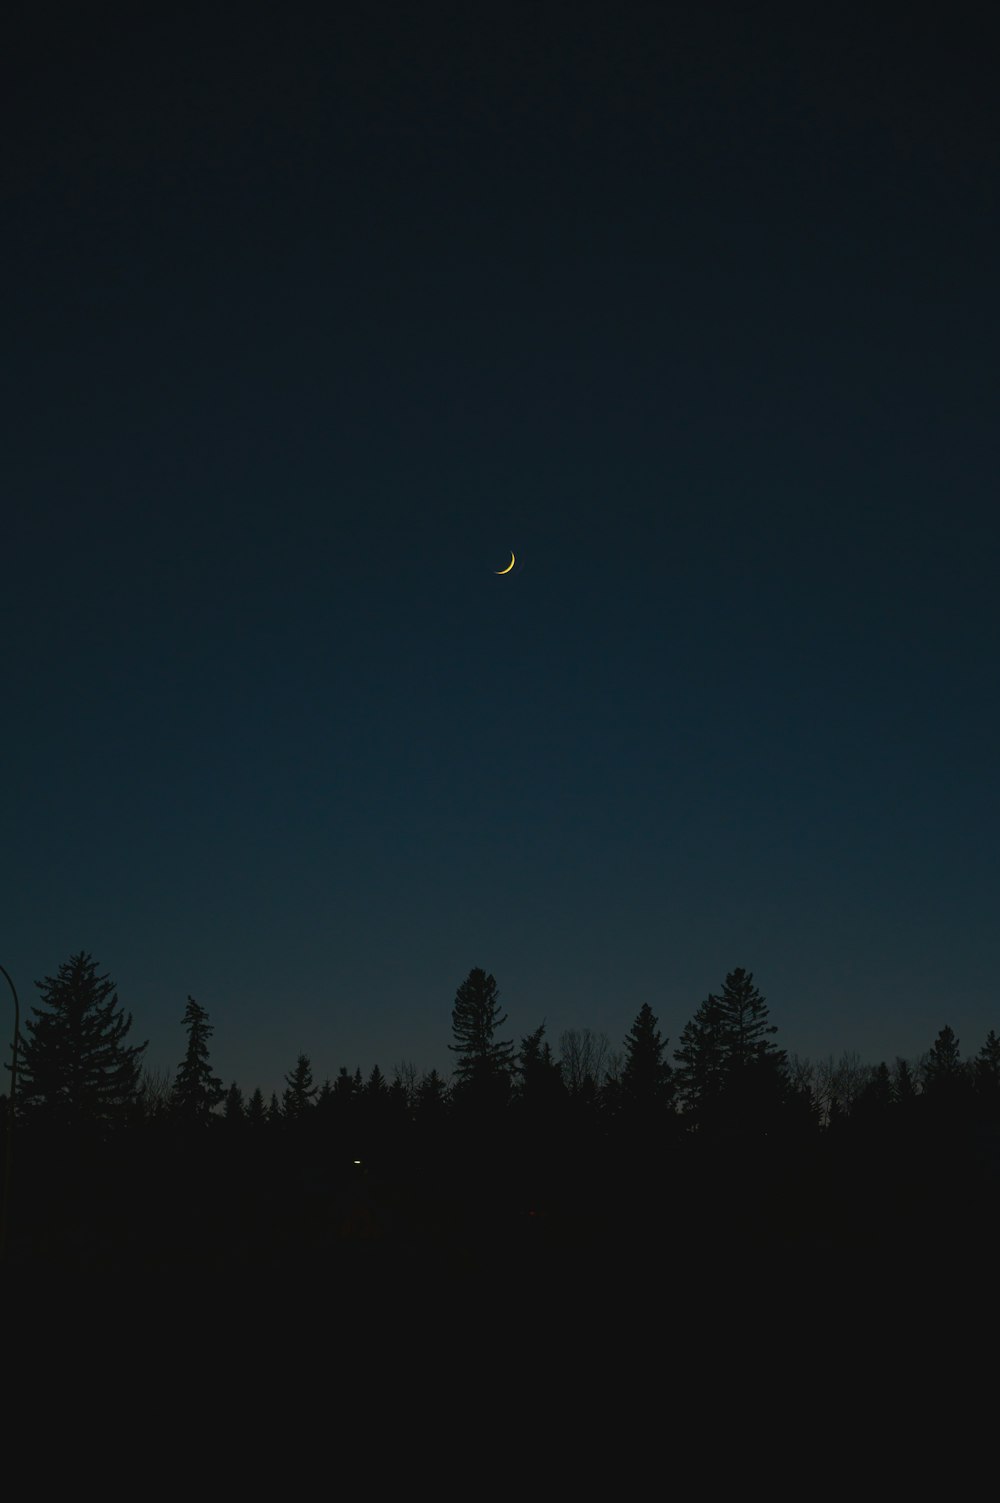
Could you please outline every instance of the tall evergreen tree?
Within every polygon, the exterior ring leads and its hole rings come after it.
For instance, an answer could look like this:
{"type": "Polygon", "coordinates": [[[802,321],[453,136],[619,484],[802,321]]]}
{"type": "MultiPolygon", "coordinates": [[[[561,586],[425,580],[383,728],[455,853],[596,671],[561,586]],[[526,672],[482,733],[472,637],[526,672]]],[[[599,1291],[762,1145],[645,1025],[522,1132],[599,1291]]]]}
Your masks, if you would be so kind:
{"type": "Polygon", "coordinates": [[[923,1092],[929,1098],[954,1095],[965,1077],[960,1055],[959,1041],[951,1027],[946,1024],[939,1032],[924,1062],[923,1071],[923,1092]]]}
{"type": "Polygon", "coordinates": [[[668,1041],[662,1038],[657,1027],[657,1019],[648,1003],[643,1003],[625,1040],[625,1061],[621,1084],[624,1106],[645,1113],[663,1111],[672,1105],[674,1092],[673,1072],[667,1060],[663,1057],[668,1041]]]}
{"type": "Polygon", "coordinates": [[[977,1093],[982,1101],[993,1107],[1000,1106],[1000,1040],[994,1030],[990,1030],[974,1061],[974,1080],[977,1093]]]}
{"type": "Polygon", "coordinates": [[[261,1089],[258,1084],[252,1093],[246,1108],[246,1120],[251,1128],[258,1129],[266,1124],[268,1115],[267,1109],[261,1089]]]}
{"type": "Polygon", "coordinates": [[[26,1106],[51,1122],[76,1128],[107,1126],[122,1121],[136,1099],[146,1044],[130,1045],[125,1042],[134,1021],[120,1010],[115,985],[108,976],[97,976],[97,963],[82,951],[60,966],[58,975],[35,983],[41,995],[42,1007],[30,1009],[35,1019],[26,1021],[18,1092],[26,1106]]]}
{"type": "Polygon", "coordinates": [[[776,1049],[769,1041],[769,1036],[777,1033],[777,1026],[769,1023],[769,1011],[766,1001],[753,982],[753,975],[738,967],[728,974],[717,1002],[722,1032],[725,1043],[728,1070],[732,1071],[763,1063],[784,1065],[785,1051],[776,1049]]]}
{"type": "Polygon", "coordinates": [[[565,1096],[561,1064],[554,1057],[549,1042],[544,1039],[545,1027],[544,1021],[537,1030],[521,1039],[517,1070],[520,1080],[519,1096],[523,1105],[533,1112],[545,1113],[554,1108],[565,1096]]]}
{"type": "Polygon", "coordinates": [[[711,992],[682,1031],[678,1047],[674,1052],[677,1091],[693,1121],[709,1113],[723,1090],[726,1078],[727,1056],[719,1001],[711,992]]]}
{"type": "Polygon", "coordinates": [[[208,1040],[214,1030],[208,1021],[208,1012],[189,995],[183,1021],[188,1033],[188,1043],[185,1056],[178,1069],[173,1088],[173,1104],[180,1118],[189,1122],[203,1124],[207,1122],[214,1108],[226,1095],[221,1079],[214,1075],[209,1064],[208,1040]]]}
{"type": "Polygon", "coordinates": [[[233,1081],[226,1094],[224,1105],[224,1115],[226,1122],[233,1126],[241,1124],[246,1119],[246,1111],[243,1094],[237,1083],[233,1081]]]}
{"type": "Polygon", "coordinates": [[[732,1128],[756,1123],[760,1127],[781,1108],[804,1103],[804,1097],[794,1091],[788,1078],[786,1053],[769,1042],[777,1027],[771,1024],[766,1001],[754,984],[752,974],[739,967],[727,974],[720,995],[710,994],[682,1033],[680,1047],[674,1054],[679,1064],[677,1084],[694,1123],[714,1121],[732,1128]]]}
{"type": "Polygon", "coordinates": [[[364,1096],[370,1101],[383,1102],[387,1096],[389,1088],[382,1072],[376,1062],[364,1087],[364,1096]]]}
{"type": "Polygon", "coordinates": [[[909,1111],[917,1098],[917,1092],[915,1080],[909,1063],[905,1058],[897,1057],[893,1074],[893,1088],[895,1104],[904,1110],[909,1111]]]}
{"type": "Polygon", "coordinates": [[[333,1086],[333,1095],[339,1106],[345,1107],[354,1100],[361,1088],[358,1077],[353,1077],[346,1066],[341,1066],[333,1086]]]}
{"type": "Polygon", "coordinates": [[[474,968],[457,990],[452,1015],[452,1031],[456,1042],[447,1047],[460,1056],[455,1067],[459,1082],[466,1086],[497,1089],[509,1087],[514,1051],[513,1041],[498,1042],[493,1036],[507,1021],[507,1015],[501,1016],[496,980],[480,968],[474,968]]]}
{"type": "Polygon", "coordinates": [[[448,1101],[449,1092],[447,1083],[439,1074],[436,1069],[432,1069],[422,1077],[415,1092],[417,1121],[423,1123],[437,1124],[442,1120],[448,1101]]]}
{"type": "Polygon", "coordinates": [[[310,1059],[304,1054],[299,1054],[294,1071],[286,1075],[286,1088],[283,1094],[283,1116],[290,1121],[302,1120],[311,1108],[318,1089],[313,1085],[310,1059]]]}
{"type": "Polygon", "coordinates": [[[972,1081],[960,1056],[959,1040],[950,1026],[946,1025],[939,1032],[923,1063],[923,1098],[925,1109],[936,1115],[939,1122],[950,1117],[957,1125],[958,1115],[971,1096],[972,1081]]]}

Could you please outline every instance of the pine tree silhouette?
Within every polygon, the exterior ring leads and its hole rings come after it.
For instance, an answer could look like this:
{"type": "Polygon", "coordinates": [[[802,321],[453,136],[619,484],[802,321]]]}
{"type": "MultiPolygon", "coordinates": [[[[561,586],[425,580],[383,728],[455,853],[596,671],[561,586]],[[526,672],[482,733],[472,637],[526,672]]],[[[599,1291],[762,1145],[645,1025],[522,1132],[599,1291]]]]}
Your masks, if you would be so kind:
{"type": "Polygon", "coordinates": [[[365,1085],[364,1090],[365,1097],[370,1101],[382,1102],[386,1099],[389,1089],[385,1078],[378,1065],[375,1064],[365,1085]]]}
{"type": "Polygon", "coordinates": [[[246,1112],[246,1118],[249,1125],[254,1128],[261,1128],[267,1123],[267,1109],[261,1088],[256,1086],[247,1105],[246,1112]]]}
{"type": "Polygon", "coordinates": [[[897,1056],[893,1078],[894,1103],[904,1111],[909,1111],[917,1098],[918,1092],[911,1068],[908,1061],[904,1058],[897,1056]]]}
{"type": "Polygon", "coordinates": [[[692,1122],[709,1116],[724,1088],[727,1076],[727,1049],[719,1000],[711,992],[682,1031],[678,1048],[673,1052],[676,1065],[676,1089],[692,1122]]]}
{"type": "Polygon", "coordinates": [[[991,1109],[991,1114],[1000,1109],[1000,1040],[994,1030],[990,1030],[976,1057],[974,1064],[974,1080],[977,1093],[981,1101],[991,1109]]]}
{"type": "Polygon", "coordinates": [[[313,1084],[310,1059],[304,1054],[299,1054],[294,1071],[286,1075],[286,1088],[283,1094],[283,1116],[290,1121],[301,1121],[311,1108],[318,1089],[313,1084]]]}
{"type": "Polygon", "coordinates": [[[231,1125],[239,1125],[246,1119],[246,1109],[244,1103],[243,1094],[235,1080],[226,1093],[224,1105],[224,1118],[231,1125]]]}
{"type": "Polygon", "coordinates": [[[537,1030],[522,1039],[518,1057],[517,1070],[520,1080],[518,1095],[522,1106],[533,1113],[549,1115],[558,1108],[565,1096],[561,1065],[554,1057],[549,1042],[544,1039],[545,1027],[544,1021],[537,1030]]]}
{"type": "Polygon", "coordinates": [[[416,1112],[418,1122],[439,1124],[442,1120],[448,1103],[449,1093],[447,1084],[436,1069],[432,1069],[421,1078],[416,1091],[416,1112]]]}
{"type": "Polygon", "coordinates": [[[125,1041],[132,1027],[132,1015],[121,1013],[114,984],[108,976],[97,976],[97,963],[82,951],[60,966],[58,975],[36,983],[44,1006],[30,1009],[34,1017],[26,1022],[19,1086],[22,1101],[29,1110],[53,1123],[73,1127],[102,1127],[123,1122],[136,1099],[140,1079],[141,1061],[148,1044],[128,1045],[125,1041]]]}
{"type": "Polygon", "coordinates": [[[455,1067],[460,1084],[504,1097],[509,1086],[513,1062],[514,1047],[512,1041],[496,1041],[494,1035],[507,1021],[506,1014],[501,1017],[496,980],[480,968],[473,968],[457,990],[452,1015],[452,1029],[456,1042],[447,1047],[460,1056],[455,1067]]]}
{"type": "Polygon", "coordinates": [[[173,1103],[179,1117],[187,1122],[202,1124],[208,1121],[214,1108],[226,1095],[221,1079],[213,1074],[208,1059],[208,1040],[214,1030],[208,1021],[208,1012],[189,995],[183,1021],[188,1033],[188,1043],[185,1056],[178,1069],[173,1088],[173,1103]]]}
{"type": "Polygon", "coordinates": [[[625,1063],[621,1081],[624,1106],[644,1113],[662,1111],[671,1106],[674,1093],[673,1073],[667,1060],[663,1057],[668,1041],[662,1038],[657,1027],[657,1019],[648,1003],[643,1003],[625,1040],[625,1063]]]}
{"type": "Polygon", "coordinates": [[[711,1123],[731,1131],[755,1125],[761,1131],[769,1130],[765,1123],[773,1123],[778,1113],[791,1107],[803,1110],[805,1098],[793,1089],[787,1073],[787,1055],[769,1041],[777,1026],[770,1023],[767,1002],[755,986],[752,973],[739,967],[727,974],[721,993],[709,996],[683,1031],[675,1057],[678,1062],[678,1086],[692,1124],[705,1126],[711,1123]]]}

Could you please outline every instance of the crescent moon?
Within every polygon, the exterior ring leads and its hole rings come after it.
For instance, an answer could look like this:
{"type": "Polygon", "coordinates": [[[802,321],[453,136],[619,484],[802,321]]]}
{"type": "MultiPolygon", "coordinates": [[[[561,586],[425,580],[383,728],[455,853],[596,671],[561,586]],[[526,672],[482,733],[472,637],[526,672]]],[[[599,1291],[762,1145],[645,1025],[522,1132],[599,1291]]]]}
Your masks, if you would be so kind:
{"type": "Polygon", "coordinates": [[[493,571],[498,575],[503,575],[511,571],[514,565],[515,560],[515,556],[512,550],[510,564],[505,569],[498,571],[493,571]]]}

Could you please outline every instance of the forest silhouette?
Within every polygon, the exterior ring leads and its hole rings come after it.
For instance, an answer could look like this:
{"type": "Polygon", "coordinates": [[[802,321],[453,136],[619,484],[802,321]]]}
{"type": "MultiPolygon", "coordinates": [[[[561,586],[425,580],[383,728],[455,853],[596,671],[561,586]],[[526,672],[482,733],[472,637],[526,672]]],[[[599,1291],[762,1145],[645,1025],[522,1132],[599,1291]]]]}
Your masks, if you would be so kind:
{"type": "Polygon", "coordinates": [[[390,1072],[346,1067],[318,1083],[306,1052],[289,1067],[281,1095],[223,1080],[212,1070],[210,1013],[190,996],[181,1021],[175,1074],[151,1071],[111,979],[82,951],[41,982],[12,1057],[3,1107],[3,1256],[10,1269],[201,1271],[400,1277],[616,1277],[649,1271],[710,1280],[738,1260],[804,1275],[838,1266],[936,1269],[953,1258],[966,1269],[990,1267],[1000,1247],[1000,1041],[992,1030],[973,1057],[963,1058],[954,1031],[945,1024],[920,1060],[868,1065],[851,1051],[818,1063],[786,1054],[752,974],[738,967],[697,1009],[671,1050],[648,1003],[641,1007],[621,1047],[589,1029],[571,1029],[550,1041],[544,1022],[518,1042],[507,1035],[495,977],[475,967],[457,988],[451,1014],[452,1076],[399,1063],[390,1072]]]}

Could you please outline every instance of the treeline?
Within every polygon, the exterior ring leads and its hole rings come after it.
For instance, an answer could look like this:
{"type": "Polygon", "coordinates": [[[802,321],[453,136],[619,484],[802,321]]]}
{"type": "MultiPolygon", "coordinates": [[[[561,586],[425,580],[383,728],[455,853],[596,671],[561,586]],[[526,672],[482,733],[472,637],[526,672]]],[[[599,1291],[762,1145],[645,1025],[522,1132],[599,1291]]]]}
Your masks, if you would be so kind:
{"type": "Polygon", "coordinates": [[[663,1255],[700,1267],[731,1241],[806,1262],[843,1247],[901,1255],[948,1245],[997,1250],[1000,1194],[1000,1041],[992,1030],[972,1059],[963,1059],[952,1028],[944,1026],[921,1061],[867,1066],[854,1054],[817,1063],[786,1055],[752,974],[737,968],[703,1001],[671,1050],[648,1003],[641,1007],[620,1049],[590,1030],[567,1030],[554,1050],[543,1023],[517,1042],[506,1036],[495,977],[474,968],[457,989],[452,1010],[452,1077],[400,1063],[387,1078],[378,1065],[317,1081],[305,1052],[288,1069],[281,1094],[224,1084],[212,1067],[209,1012],[190,997],[182,1021],[187,1044],[173,1077],[148,1071],[112,982],[88,955],[79,953],[43,982],[21,1043],[13,1111],[5,1113],[5,1236],[8,1259],[76,1264],[326,1266],[332,1259],[375,1270],[390,1261],[480,1270],[498,1258],[537,1267],[552,1259],[587,1265],[663,1255]],[[946,1180],[951,1211],[945,1223],[930,1214],[946,1180]]]}

